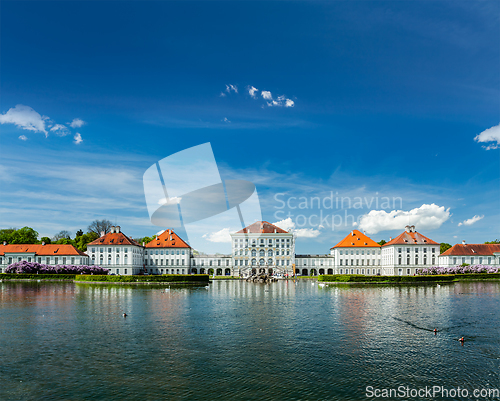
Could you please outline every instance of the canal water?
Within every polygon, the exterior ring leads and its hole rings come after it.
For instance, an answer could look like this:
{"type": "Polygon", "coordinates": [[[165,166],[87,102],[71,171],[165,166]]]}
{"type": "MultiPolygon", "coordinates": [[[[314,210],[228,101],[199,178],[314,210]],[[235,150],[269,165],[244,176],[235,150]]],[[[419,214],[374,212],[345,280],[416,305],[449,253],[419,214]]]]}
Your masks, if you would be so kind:
{"type": "Polygon", "coordinates": [[[234,281],[215,281],[208,287],[186,287],[76,284],[72,283],[0,283],[0,400],[107,400],[367,400],[366,388],[389,389],[403,386],[412,389],[436,386],[452,389],[459,386],[471,392],[475,389],[500,388],[500,282],[475,282],[441,285],[364,286],[360,285],[320,286],[314,280],[286,281],[265,285],[234,281]],[[466,337],[463,345],[456,339],[466,337]]]}

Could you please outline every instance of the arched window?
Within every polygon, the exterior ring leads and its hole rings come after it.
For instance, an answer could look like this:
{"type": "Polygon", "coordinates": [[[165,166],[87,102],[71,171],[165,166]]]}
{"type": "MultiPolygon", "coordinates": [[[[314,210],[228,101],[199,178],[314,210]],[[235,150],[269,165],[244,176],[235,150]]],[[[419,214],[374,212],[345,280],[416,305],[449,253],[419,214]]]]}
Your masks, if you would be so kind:
{"type": "MultiPolygon", "coordinates": [[[[254,266],[256,265],[256,259],[252,259],[251,262],[253,267],[254,266]]],[[[255,256],[254,254],[253,256],[255,256]]]]}
{"type": "Polygon", "coordinates": [[[259,256],[263,257],[264,255],[265,257],[265,250],[261,249],[259,253],[259,256]]]}
{"type": "Polygon", "coordinates": [[[262,257],[259,261],[259,263],[261,266],[265,265],[265,261],[262,257]]]}
{"type": "Polygon", "coordinates": [[[270,257],[268,260],[268,265],[272,265],[272,260],[270,257]]]}
{"type": "Polygon", "coordinates": [[[242,248],[239,252],[240,256],[244,255],[243,254],[243,252],[242,248]]]}
{"type": "Polygon", "coordinates": [[[273,251],[272,250],[268,250],[268,257],[274,256],[273,255],[273,251]]]}
{"type": "Polygon", "coordinates": [[[256,256],[256,251],[254,248],[251,253],[251,256],[254,257],[256,256]]]}

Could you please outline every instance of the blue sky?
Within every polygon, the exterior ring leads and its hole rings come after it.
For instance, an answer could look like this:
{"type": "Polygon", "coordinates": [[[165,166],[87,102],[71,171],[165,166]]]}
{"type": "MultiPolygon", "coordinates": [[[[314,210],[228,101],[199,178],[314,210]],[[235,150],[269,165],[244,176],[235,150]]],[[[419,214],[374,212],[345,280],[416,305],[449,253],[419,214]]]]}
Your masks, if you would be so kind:
{"type": "MultiPolygon", "coordinates": [[[[413,210],[410,220],[422,233],[440,242],[482,242],[500,237],[500,152],[493,148],[500,143],[500,5],[497,1],[209,2],[97,2],[3,2],[1,7],[0,146],[0,226],[31,226],[48,237],[63,229],[84,229],[95,217],[117,221],[130,236],[150,235],[160,230],[149,222],[141,176],[152,163],[184,149],[210,141],[222,177],[245,179],[257,184],[264,219],[276,223],[279,204],[274,197],[325,197],[332,193],[348,197],[401,197],[403,207],[349,209],[356,219],[366,215],[362,226],[324,227],[296,224],[297,209],[286,208],[300,236],[297,252],[324,253],[354,227],[366,229],[375,240],[387,239],[405,229],[397,225],[413,210]],[[31,109],[45,126],[25,126],[31,109]],[[267,91],[278,105],[268,106],[271,100],[265,98],[267,91]],[[474,140],[479,135],[491,141],[474,140]],[[249,87],[258,89],[251,97],[249,87]],[[72,123],[77,117],[85,124],[72,123]],[[285,107],[287,98],[294,107],[285,107]]],[[[209,251],[227,251],[226,242],[211,242],[209,251]]],[[[299,210],[307,218],[320,211],[309,208],[299,210]]]]}

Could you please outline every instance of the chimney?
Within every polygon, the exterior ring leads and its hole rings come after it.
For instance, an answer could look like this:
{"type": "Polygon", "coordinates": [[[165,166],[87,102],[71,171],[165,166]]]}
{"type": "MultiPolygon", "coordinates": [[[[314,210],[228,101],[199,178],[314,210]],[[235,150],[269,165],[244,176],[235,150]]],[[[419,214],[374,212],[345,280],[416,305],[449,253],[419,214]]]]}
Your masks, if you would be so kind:
{"type": "Polygon", "coordinates": [[[118,233],[120,233],[120,226],[116,226],[115,228],[115,232],[118,233]]]}
{"type": "Polygon", "coordinates": [[[351,232],[351,236],[354,236],[354,232],[352,230],[351,232]]]}
{"type": "Polygon", "coordinates": [[[466,243],[466,241],[464,240],[462,240],[462,245],[465,245],[466,243]]]}
{"type": "Polygon", "coordinates": [[[100,235],[102,238],[105,234],[105,232],[103,231],[101,231],[100,235]]]}
{"type": "Polygon", "coordinates": [[[408,234],[411,230],[411,229],[409,225],[408,225],[406,227],[405,225],[405,230],[408,234]]]}
{"type": "Polygon", "coordinates": [[[7,243],[6,241],[3,241],[3,244],[4,246],[8,244],[7,243]]]}
{"type": "Polygon", "coordinates": [[[115,232],[115,228],[116,227],[112,226],[110,228],[110,233],[114,233],[115,232]]]}
{"type": "Polygon", "coordinates": [[[389,240],[389,242],[392,241],[392,237],[390,237],[389,240]]]}
{"type": "Polygon", "coordinates": [[[145,246],[145,242],[143,240],[142,245],[144,248],[145,246]]]}
{"type": "Polygon", "coordinates": [[[415,225],[412,225],[410,228],[411,232],[416,232],[415,227],[415,225]]]}
{"type": "MultiPolygon", "coordinates": [[[[42,244],[40,245],[44,246],[45,245],[45,241],[42,241],[42,244]]],[[[4,244],[5,246],[5,241],[4,244]]]]}

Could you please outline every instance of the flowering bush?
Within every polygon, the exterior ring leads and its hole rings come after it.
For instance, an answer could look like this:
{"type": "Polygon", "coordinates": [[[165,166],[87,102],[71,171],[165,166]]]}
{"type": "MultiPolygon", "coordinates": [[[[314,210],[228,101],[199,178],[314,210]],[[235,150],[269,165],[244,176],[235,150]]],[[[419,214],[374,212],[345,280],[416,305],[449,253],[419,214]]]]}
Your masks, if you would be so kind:
{"type": "Polygon", "coordinates": [[[5,269],[5,273],[28,274],[84,274],[105,275],[109,274],[109,270],[98,266],[78,265],[46,265],[33,262],[21,261],[22,262],[17,262],[10,265],[5,269]]]}
{"type": "Polygon", "coordinates": [[[434,267],[419,269],[417,269],[417,275],[431,275],[454,274],[464,274],[487,273],[500,273],[500,268],[496,267],[489,266],[483,265],[470,265],[466,266],[442,267],[434,267]]]}

